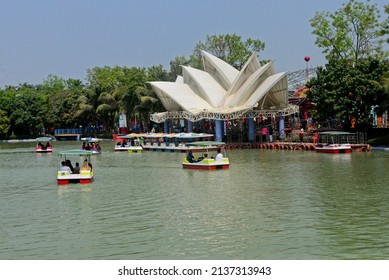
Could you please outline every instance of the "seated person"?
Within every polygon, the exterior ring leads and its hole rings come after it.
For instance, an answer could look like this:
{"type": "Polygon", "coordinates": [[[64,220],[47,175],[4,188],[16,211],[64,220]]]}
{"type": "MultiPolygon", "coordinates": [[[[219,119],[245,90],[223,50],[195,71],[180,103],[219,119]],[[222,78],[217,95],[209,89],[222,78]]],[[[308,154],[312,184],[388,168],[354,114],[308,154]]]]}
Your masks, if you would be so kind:
{"type": "Polygon", "coordinates": [[[89,165],[87,160],[84,160],[83,165],[80,169],[81,170],[85,170],[90,171],[91,169],[91,167],[89,165]]]}
{"type": "Polygon", "coordinates": [[[192,163],[195,162],[194,157],[192,151],[188,151],[190,152],[188,153],[186,158],[188,162],[192,163]]]}
{"type": "Polygon", "coordinates": [[[221,148],[218,148],[217,151],[218,152],[215,158],[215,161],[222,161],[223,159],[223,154],[221,152],[221,148]]]}
{"type": "Polygon", "coordinates": [[[80,172],[80,167],[78,162],[76,162],[73,172],[73,174],[79,174],[80,172]]]}
{"type": "Polygon", "coordinates": [[[67,166],[65,161],[63,161],[61,162],[61,166],[59,170],[60,171],[68,171],[69,173],[73,173],[72,172],[69,166],[67,166]]]}
{"type": "Polygon", "coordinates": [[[65,163],[67,167],[68,166],[70,169],[72,173],[74,171],[74,169],[70,160],[68,158],[65,163]]]}

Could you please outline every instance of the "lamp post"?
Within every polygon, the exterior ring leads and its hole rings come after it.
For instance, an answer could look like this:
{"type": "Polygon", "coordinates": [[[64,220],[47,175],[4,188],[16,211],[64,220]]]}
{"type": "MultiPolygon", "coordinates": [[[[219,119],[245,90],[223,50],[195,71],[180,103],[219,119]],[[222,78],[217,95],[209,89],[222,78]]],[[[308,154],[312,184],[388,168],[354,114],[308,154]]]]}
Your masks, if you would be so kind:
{"type": "Polygon", "coordinates": [[[310,60],[310,55],[309,57],[308,55],[304,57],[304,59],[306,62],[306,83],[308,80],[308,71],[309,73],[308,67],[308,63],[310,60]]]}

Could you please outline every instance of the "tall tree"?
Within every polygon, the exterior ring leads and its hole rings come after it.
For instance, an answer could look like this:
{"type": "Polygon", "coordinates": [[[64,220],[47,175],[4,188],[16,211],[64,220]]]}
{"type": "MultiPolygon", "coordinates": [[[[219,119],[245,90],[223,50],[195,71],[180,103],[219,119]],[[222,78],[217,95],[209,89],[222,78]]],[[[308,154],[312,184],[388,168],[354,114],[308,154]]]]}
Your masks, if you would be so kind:
{"type": "Polygon", "coordinates": [[[381,78],[389,69],[388,63],[370,57],[369,59],[360,59],[356,63],[346,60],[330,60],[326,67],[319,67],[317,73],[317,77],[310,80],[307,85],[310,89],[307,94],[308,98],[317,104],[317,112],[314,116],[314,120],[330,126],[331,120],[336,120],[337,124],[346,129],[366,130],[371,124],[370,114],[373,105],[381,105],[385,101],[384,88],[379,82],[381,78]]]}
{"type": "Polygon", "coordinates": [[[323,122],[330,119],[335,119],[346,129],[351,127],[361,130],[365,130],[371,125],[370,114],[372,106],[384,104],[385,95],[381,77],[388,71],[387,54],[382,47],[382,39],[384,22],[379,22],[380,15],[377,5],[370,5],[368,0],[366,4],[354,0],[350,0],[334,13],[323,12],[317,13],[311,21],[311,25],[314,29],[313,33],[316,37],[316,45],[321,48],[329,61],[324,67],[320,67],[317,72],[317,77],[310,80],[307,85],[311,89],[308,93],[308,97],[317,104],[317,113],[313,118],[323,122]]]}
{"type": "Polygon", "coordinates": [[[346,3],[338,10],[333,13],[325,12],[318,12],[310,21],[311,25],[314,29],[312,33],[316,36],[316,45],[322,49],[328,60],[333,59],[344,59],[354,62],[372,56],[381,57],[386,54],[382,50],[382,31],[385,26],[385,22],[379,22],[380,12],[376,4],[371,5],[369,0],[366,3],[353,0],[346,3]]]}
{"type": "Polygon", "coordinates": [[[195,68],[202,69],[201,50],[206,51],[225,61],[236,68],[241,69],[244,64],[247,60],[252,54],[254,52],[258,53],[266,48],[264,43],[258,39],[253,39],[249,38],[245,41],[242,40],[241,36],[234,34],[226,34],[224,35],[219,35],[207,36],[205,42],[200,42],[196,45],[192,54],[190,58],[190,65],[195,68]]]}
{"type": "Polygon", "coordinates": [[[171,80],[173,81],[175,80],[177,76],[181,76],[182,74],[182,65],[187,65],[189,64],[189,60],[184,56],[178,56],[173,59],[175,60],[170,61],[170,70],[171,80]]]}

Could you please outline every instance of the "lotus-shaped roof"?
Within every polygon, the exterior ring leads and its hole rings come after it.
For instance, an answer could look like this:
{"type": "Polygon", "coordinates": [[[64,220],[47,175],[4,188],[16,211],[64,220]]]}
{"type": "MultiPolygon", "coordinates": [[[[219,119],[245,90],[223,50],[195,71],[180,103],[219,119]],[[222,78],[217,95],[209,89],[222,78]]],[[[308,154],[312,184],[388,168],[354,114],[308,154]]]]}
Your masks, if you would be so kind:
{"type": "Polygon", "coordinates": [[[262,66],[254,52],[240,71],[222,60],[202,50],[202,55],[204,71],[187,66],[183,66],[183,75],[177,77],[176,82],[149,82],[164,106],[169,113],[156,113],[151,116],[151,120],[160,122],[167,118],[176,116],[194,121],[204,118],[211,119],[232,119],[241,117],[249,112],[260,114],[271,111],[275,114],[280,112],[284,115],[298,111],[298,107],[288,104],[288,85],[286,72],[276,74],[272,61],[262,66]]]}

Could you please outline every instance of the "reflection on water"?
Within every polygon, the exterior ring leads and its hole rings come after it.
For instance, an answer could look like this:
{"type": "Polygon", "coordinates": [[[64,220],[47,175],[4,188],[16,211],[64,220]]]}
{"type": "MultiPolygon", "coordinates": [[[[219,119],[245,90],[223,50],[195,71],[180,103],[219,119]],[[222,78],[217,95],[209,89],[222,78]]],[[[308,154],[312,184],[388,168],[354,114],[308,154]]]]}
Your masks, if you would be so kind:
{"type": "MultiPolygon", "coordinates": [[[[228,152],[231,164],[230,170],[204,171],[182,169],[180,162],[185,155],[176,153],[146,152],[141,154],[115,153],[111,142],[102,142],[103,154],[94,156],[95,180],[92,184],[57,186],[55,176],[60,161],[55,152],[51,154],[37,154],[31,150],[35,143],[0,144],[0,259],[385,259],[389,258],[389,207],[388,174],[389,153],[377,151],[336,155],[319,154],[309,151],[236,150],[228,152]]],[[[80,142],[54,142],[54,150],[78,148],[80,142]]]]}

